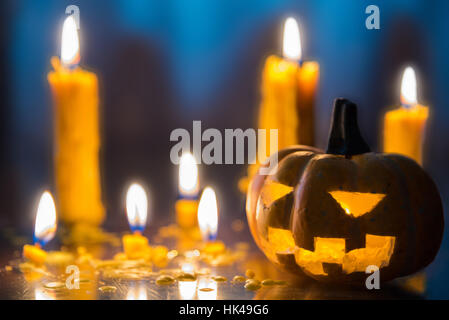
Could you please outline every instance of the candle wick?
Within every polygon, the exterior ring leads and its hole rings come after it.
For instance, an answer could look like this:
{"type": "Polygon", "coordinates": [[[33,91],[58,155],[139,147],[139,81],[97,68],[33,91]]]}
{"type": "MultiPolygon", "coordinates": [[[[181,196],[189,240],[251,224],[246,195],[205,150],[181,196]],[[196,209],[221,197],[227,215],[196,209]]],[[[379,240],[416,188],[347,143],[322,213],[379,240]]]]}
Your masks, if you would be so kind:
{"type": "Polygon", "coordinates": [[[408,110],[412,109],[415,104],[406,103],[402,103],[403,108],[404,108],[408,110]]]}

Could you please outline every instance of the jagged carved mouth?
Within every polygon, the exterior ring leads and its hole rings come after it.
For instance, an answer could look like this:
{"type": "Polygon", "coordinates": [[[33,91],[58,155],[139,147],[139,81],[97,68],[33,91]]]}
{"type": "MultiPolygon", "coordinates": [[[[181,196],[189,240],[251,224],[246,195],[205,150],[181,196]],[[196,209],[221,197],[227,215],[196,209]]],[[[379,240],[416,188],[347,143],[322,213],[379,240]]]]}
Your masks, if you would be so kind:
{"type": "Polygon", "coordinates": [[[274,228],[269,228],[268,236],[268,240],[274,249],[276,253],[294,253],[296,264],[306,271],[314,275],[321,276],[329,275],[326,267],[330,264],[339,266],[343,274],[350,274],[356,272],[364,272],[368,266],[374,265],[380,268],[388,266],[395,247],[395,237],[366,234],[366,247],[354,249],[346,252],[346,242],[344,238],[334,238],[314,237],[314,251],[309,250],[296,246],[289,230],[274,228]]]}

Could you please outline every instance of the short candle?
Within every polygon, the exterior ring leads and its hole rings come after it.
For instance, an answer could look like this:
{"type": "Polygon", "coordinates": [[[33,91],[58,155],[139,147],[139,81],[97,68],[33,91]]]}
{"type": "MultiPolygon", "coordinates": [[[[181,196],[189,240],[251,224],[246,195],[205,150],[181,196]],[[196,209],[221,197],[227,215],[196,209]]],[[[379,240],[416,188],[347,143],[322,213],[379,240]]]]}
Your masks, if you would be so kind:
{"type": "Polygon", "coordinates": [[[47,257],[47,253],[42,248],[45,244],[53,238],[55,234],[57,226],[56,210],[53,198],[49,192],[45,190],[40,199],[36,216],[34,236],[34,245],[26,244],[23,249],[23,256],[35,264],[40,265],[44,264],[47,257]]]}
{"type": "Polygon", "coordinates": [[[128,220],[132,234],[123,235],[122,239],[124,251],[126,255],[129,259],[148,259],[151,254],[151,248],[147,238],[142,235],[143,231],[144,231],[147,219],[147,212],[148,202],[146,193],[141,185],[134,183],[128,189],[126,197],[126,208],[128,220]]]}
{"type": "Polygon", "coordinates": [[[175,204],[176,220],[177,224],[182,228],[192,228],[198,226],[197,218],[199,186],[198,171],[196,161],[192,154],[186,153],[181,156],[179,167],[179,197],[175,204]]]}
{"type": "Polygon", "coordinates": [[[223,253],[226,249],[224,242],[216,240],[217,236],[218,226],[218,208],[216,196],[214,190],[210,187],[206,187],[203,192],[201,196],[198,208],[198,222],[201,233],[204,243],[202,250],[203,253],[209,254],[213,255],[223,253]]]}

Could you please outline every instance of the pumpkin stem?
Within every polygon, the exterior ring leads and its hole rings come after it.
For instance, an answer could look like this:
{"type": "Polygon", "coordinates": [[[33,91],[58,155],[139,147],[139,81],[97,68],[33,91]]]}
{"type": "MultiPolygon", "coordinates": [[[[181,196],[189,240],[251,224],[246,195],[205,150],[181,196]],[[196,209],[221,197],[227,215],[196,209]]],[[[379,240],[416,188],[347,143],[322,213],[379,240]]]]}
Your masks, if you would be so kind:
{"type": "Polygon", "coordinates": [[[361,136],[357,121],[357,107],[355,103],[343,98],[337,98],[334,102],[333,112],[330,132],[329,136],[328,145],[326,153],[331,154],[344,155],[347,157],[370,152],[370,148],[361,136]]]}

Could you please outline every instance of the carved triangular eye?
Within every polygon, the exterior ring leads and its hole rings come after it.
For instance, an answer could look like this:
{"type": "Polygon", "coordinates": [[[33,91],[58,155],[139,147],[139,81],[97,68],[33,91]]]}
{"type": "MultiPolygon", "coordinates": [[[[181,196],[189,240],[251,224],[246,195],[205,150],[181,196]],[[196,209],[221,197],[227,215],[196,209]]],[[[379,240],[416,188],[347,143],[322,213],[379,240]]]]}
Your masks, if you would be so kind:
{"type": "Polygon", "coordinates": [[[261,199],[264,205],[267,207],[271,206],[272,203],[277,200],[283,197],[292,192],[294,188],[290,186],[286,185],[273,181],[267,181],[264,186],[261,192],[261,199]]]}
{"type": "Polygon", "coordinates": [[[385,194],[373,193],[350,192],[346,191],[332,191],[328,193],[339,203],[339,205],[344,209],[345,213],[354,217],[359,217],[367,213],[371,212],[374,208],[385,196],[385,194]]]}

